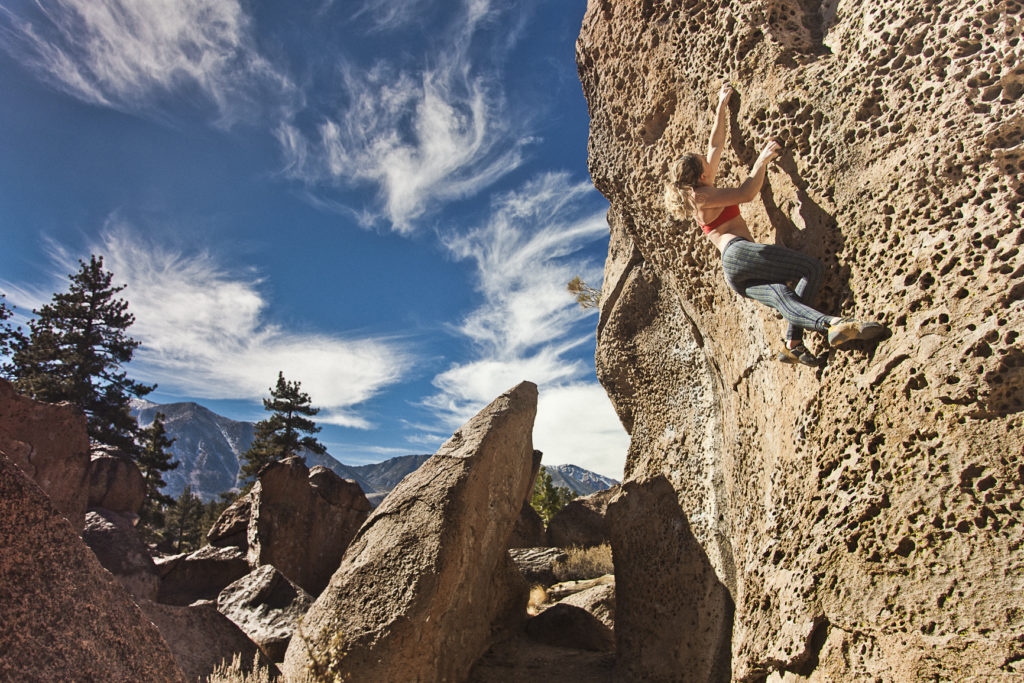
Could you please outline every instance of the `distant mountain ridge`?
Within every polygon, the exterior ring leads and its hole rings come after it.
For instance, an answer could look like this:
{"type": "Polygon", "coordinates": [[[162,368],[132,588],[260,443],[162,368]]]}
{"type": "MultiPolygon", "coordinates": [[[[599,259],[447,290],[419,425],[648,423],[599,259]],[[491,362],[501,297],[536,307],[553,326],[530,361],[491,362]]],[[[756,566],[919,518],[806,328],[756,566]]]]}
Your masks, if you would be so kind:
{"type": "MultiPolygon", "coordinates": [[[[169,450],[182,465],[164,474],[164,493],[176,497],[181,494],[187,484],[204,501],[214,500],[222,492],[239,487],[239,456],[249,448],[254,437],[254,423],[234,420],[220,415],[194,402],[158,404],[143,400],[134,400],[132,411],[142,427],[151,424],[157,411],[164,414],[167,436],[176,440],[169,450]]],[[[430,454],[398,456],[378,463],[354,466],[343,464],[329,454],[321,455],[306,451],[303,455],[309,466],[322,465],[347,479],[355,480],[375,505],[407,475],[416,469],[429,458],[430,454]]],[[[582,496],[619,483],[574,465],[548,466],[554,485],[568,487],[582,496]]]]}

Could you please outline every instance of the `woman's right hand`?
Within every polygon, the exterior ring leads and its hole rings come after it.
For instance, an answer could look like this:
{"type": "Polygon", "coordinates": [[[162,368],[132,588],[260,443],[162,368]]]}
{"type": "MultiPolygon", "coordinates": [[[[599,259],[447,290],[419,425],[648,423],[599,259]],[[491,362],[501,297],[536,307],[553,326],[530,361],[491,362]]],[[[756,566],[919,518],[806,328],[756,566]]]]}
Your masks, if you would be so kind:
{"type": "Polygon", "coordinates": [[[758,162],[766,164],[773,160],[781,154],[783,149],[782,145],[776,140],[770,140],[765,146],[758,159],[758,162]]]}

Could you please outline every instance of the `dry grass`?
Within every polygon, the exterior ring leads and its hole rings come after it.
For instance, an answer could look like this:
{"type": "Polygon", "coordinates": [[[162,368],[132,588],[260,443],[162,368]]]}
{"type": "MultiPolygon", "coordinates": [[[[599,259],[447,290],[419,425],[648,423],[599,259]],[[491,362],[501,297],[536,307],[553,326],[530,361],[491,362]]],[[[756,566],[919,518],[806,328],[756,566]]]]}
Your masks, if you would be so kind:
{"type": "Polygon", "coordinates": [[[534,617],[542,611],[542,605],[548,601],[548,595],[546,589],[540,585],[536,585],[531,588],[527,608],[527,614],[534,617]]]}
{"type": "Polygon", "coordinates": [[[278,679],[269,668],[260,664],[258,655],[254,660],[250,671],[246,673],[240,654],[236,654],[229,665],[225,662],[218,665],[206,680],[206,683],[276,683],[278,679]]]}
{"type": "Polygon", "coordinates": [[[565,550],[568,556],[566,560],[557,562],[552,569],[558,581],[570,581],[590,579],[614,573],[611,548],[609,544],[588,548],[571,547],[565,550]]]}

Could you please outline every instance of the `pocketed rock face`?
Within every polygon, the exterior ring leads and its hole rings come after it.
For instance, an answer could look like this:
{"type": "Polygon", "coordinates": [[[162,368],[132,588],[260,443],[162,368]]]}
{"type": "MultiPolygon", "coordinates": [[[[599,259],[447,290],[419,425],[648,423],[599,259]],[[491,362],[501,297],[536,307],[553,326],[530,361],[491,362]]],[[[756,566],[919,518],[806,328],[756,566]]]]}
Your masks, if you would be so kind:
{"type": "Polygon", "coordinates": [[[250,495],[250,518],[247,531],[247,555],[250,567],[255,568],[270,563],[312,595],[319,595],[338,566],[350,540],[366,519],[370,506],[358,483],[342,478],[323,467],[308,469],[301,457],[293,457],[268,465],[260,471],[259,478],[250,495]]]}
{"type": "Polygon", "coordinates": [[[609,201],[612,232],[598,328],[597,371],[632,439],[624,479],[631,481],[668,477],[702,549],[735,601],[731,676],[750,681],[777,670],[818,680],[999,679],[1024,669],[1024,613],[1015,602],[1024,586],[1021,510],[1024,385],[1024,230],[1021,225],[1024,52],[1019,1],[866,2],[590,0],[577,46],[577,61],[591,116],[589,171],[609,201]],[[739,185],[767,137],[781,137],[788,151],[771,169],[759,200],[740,207],[756,240],[795,247],[822,260],[828,271],[818,306],[827,312],[883,320],[895,335],[881,343],[832,352],[822,371],[784,366],[773,360],[784,326],[773,312],[727,289],[717,252],[693,223],[669,218],[662,199],[668,161],[686,151],[704,152],[718,89],[727,78],[737,90],[718,184],[739,185]]]}
{"type": "Polygon", "coordinates": [[[54,507],[41,488],[5,457],[0,455],[0,612],[3,622],[0,632],[0,681],[121,681],[184,682],[184,677],[159,633],[110,573],[103,568],[66,519],[54,507]]]}
{"type": "Polygon", "coordinates": [[[282,670],[288,680],[304,680],[310,662],[309,649],[338,676],[360,681],[464,681],[473,663],[488,649],[497,630],[523,622],[528,589],[506,552],[508,539],[532,484],[530,476],[535,466],[531,434],[536,411],[537,387],[524,382],[501,396],[456,432],[438,452],[393,490],[359,530],[331,582],[300,623],[306,642],[293,637],[282,670]]]}
{"type": "Polygon", "coordinates": [[[60,512],[65,515],[77,531],[83,530],[88,495],[89,443],[84,413],[70,404],[48,404],[32,400],[17,393],[9,382],[0,378],[0,453],[4,453],[43,489],[60,512]]]}

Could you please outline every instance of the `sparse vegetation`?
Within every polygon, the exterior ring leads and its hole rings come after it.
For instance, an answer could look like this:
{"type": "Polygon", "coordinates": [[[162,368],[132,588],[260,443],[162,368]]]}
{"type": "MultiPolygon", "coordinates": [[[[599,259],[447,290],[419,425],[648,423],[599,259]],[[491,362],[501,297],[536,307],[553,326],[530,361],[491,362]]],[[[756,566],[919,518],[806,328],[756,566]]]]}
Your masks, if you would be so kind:
{"type": "Polygon", "coordinates": [[[206,679],[206,683],[276,683],[278,678],[269,667],[260,664],[258,654],[254,659],[251,667],[244,666],[240,654],[235,654],[230,664],[223,662],[215,668],[213,672],[206,679]]]}
{"type": "Polygon", "coordinates": [[[541,606],[545,604],[548,600],[548,595],[546,589],[540,585],[534,585],[530,591],[527,607],[527,614],[534,617],[542,611],[541,606]]]}
{"type": "Polygon", "coordinates": [[[583,281],[580,276],[575,276],[567,285],[567,290],[574,295],[577,302],[583,309],[595,308],[599,306],[601,292],[583,281]]]}
{"type": "Polygon", "coordinates": [[[591,579],[614,573],[611,548],[608,543],[589,548],[571,547],[566,550],[567,560],[556,562],[553,568],[553,572],[559,581],[570,581],[591,579]]]}

